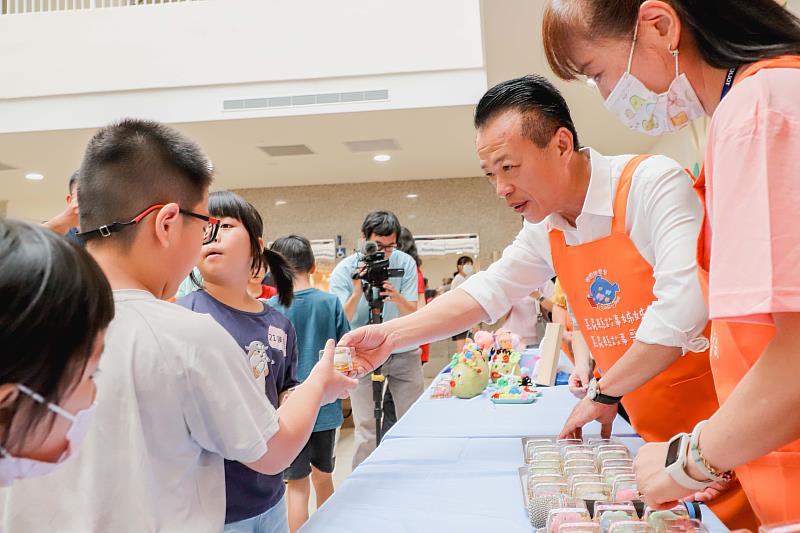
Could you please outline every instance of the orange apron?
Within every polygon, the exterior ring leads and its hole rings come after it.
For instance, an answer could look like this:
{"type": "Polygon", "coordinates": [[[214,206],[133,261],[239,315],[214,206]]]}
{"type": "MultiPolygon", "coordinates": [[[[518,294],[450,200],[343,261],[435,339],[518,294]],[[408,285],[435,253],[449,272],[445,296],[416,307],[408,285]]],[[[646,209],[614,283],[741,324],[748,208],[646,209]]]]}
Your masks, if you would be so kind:
{"type": "MultiPolygon", "coordinates": [[[[655,299],[653,268],[642,256],[626,232],[626,210],[632,177],[640,162],[650,156],[637,156],[626,165],[620,177],[614,202],[612,229],[609,236],[577,246],[567,246],[563,232],[552,228],[549,234],[554,267],[575,316],[600,370],[605,372],[623,356],[633,342],[645,311],[655,299]]],[[[622,403],[630,417],[632,426],[646,441],[665,442],[679,432],[691,432],[697,423],[710,417],[718,408],[708,355],[706,351],[701,353],[688,353],[663,372],[623,398],[622,403]]],[[[730,528],[755,528],[755,519],[739,486],[735,484],[711,505],[715,513],[730,528]]],[[[709,325],[703,335],[709,335],[709,325]]]]}
{"type": "MultiPolygon", "coordinates": [[[[778,450],[736,469],[736,473],[759,520],[765,524],[789,521],[800,521],[800,439],[778,450]]],[[[774,326],[766,324],[750,324],[721,320],[712,320],[711,365],[720,402],[724,403],[739,382],[759,358],[774,335],[774,326]]],[[[708,297],[708,273],[711,235],[705,217],[698,244],[698,269],[704,294],[708,297]]],[[[745,69],[739,81],[765,68],[800,68],[800,56],[785,56],[756,63],[745,69]]],[[[703,170],[695,182],[695,188],[705,206],[705,175],[703,170]]]]}

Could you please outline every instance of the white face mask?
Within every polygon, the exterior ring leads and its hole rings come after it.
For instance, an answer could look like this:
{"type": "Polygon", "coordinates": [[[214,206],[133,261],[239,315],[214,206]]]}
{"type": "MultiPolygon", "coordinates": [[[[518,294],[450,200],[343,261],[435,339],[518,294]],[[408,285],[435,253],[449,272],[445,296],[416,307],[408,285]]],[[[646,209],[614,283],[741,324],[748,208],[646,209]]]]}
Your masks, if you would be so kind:
{"type": "Polygon", "coordinates": [[[463,270],[464,274],[469,275],[473,274],[474,272],[473,266],[469,265],[465,265],[463,268],[463,270]]]}
{"type": "MultiPolygon", "coordinates": [[[[48,409],[57,414],[71,421],[71,426],[65,435],[69,446],[56,463],[52,463],[21,457],[13,457],[5,449],[0,446],[0,486],[11,486],[15,480],[36,477],[46,475],[60,468],[70,459],[75,457],[88,431],[97,404],[96,400],[91,406],[73,415],[57,405],[47,402],[48,409]]],[[[38,403],[46,404],[44,398],[24,385],[18,384],[18,389],[38,403]]]]}
{"type": "Polygon", "coordinates": [[[666,93],[658,94],[647,88],[641,81],[631,74],[631,65],[638,33],[638,23],[637,25],[630,53],[627,70],[622,76],[605,102],[605,107],[617,116],[630,129],[653,136],[657,136],[683,129],[692,121],[704,115],[704,109],[685,74],[679,74],[678,63],[678,50],[673,51],[675,62],[675,78],[666,93]]]}

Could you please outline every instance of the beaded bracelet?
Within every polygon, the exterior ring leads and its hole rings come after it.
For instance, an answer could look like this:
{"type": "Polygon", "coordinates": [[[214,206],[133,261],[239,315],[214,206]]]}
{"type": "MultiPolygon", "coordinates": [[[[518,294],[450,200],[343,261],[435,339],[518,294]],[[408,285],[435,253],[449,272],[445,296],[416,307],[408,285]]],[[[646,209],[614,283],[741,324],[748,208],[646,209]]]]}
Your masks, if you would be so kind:
{"type": "Polygon", "coordinates": [[[699,445],[699,436],[701,431],[707,422],[707,420],[698,423],[692,432],[689,449],[691,459],[707,479],[719,482],[728,482],[732,480],[734,475],[733,471],[729,471],[721,472],[711,465],[703,455],[699,445]]]}

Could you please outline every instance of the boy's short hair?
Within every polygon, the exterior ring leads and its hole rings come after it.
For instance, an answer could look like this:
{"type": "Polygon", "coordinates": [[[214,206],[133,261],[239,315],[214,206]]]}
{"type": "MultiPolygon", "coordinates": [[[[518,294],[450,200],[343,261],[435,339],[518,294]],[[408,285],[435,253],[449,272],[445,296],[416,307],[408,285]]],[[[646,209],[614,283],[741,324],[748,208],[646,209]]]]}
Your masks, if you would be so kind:
{"type": "Polygon", "coordinates": [[[68,191],[70,195],[74,195],[75,191],[76,193],[75,187],[76,187],[79,175],[79,171],[77,169],[70,177],[68,181],[68,191]]]}
{"type": "MultiPolygon", "coordinates": [[[[152,205],[175,202],[185,209],[191,209],[200,201],[212,180],[213,171],[211,163],[197,144],[172,128],[153,121],[134,119],[125,119],[100,129],[89,142],[79,171],[80,181],[80,227],[88,231],[116,221],[128,221],[152,205]]],[[[124,246],[130,246],[137,231],[135,226],[113,235],[111,239],[124,246]]]]}
{"type": "Polygon", "coordinates": [[[310,272],[315,264],[315,257],[309,240],[302,236],[296,235],[289,235],[275,240],[270,247],[270,249],[279,253],[284,257],[296,274],[305,274],[310,272]]]}
{"type": "Polygon", "coordinates": [[[399,239],[401,231],[401,226],[399,221],[395,214],[389,211],[375,211],[368,214],[364,220],[361,228],[364,238],[368,239],[371,235],[386,236],[394,235],[399,239]]]}

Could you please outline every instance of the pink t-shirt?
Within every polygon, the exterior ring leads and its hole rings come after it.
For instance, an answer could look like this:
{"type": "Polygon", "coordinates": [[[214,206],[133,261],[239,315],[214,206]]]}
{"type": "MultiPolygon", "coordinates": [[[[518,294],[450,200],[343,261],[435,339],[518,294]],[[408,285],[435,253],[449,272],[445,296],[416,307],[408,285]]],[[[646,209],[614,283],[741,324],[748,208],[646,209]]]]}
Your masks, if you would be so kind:
{"type": "Polygon", "coordinates": [[[712,229],[710,249],[709,311],[711,318],[725,318],[745,322],[771,322],[771,313],[800,312],[800,69],[781,68],[762,70],[737,84],[719,106],[710,123],[705,161],[708,220],[712,229]]]}

